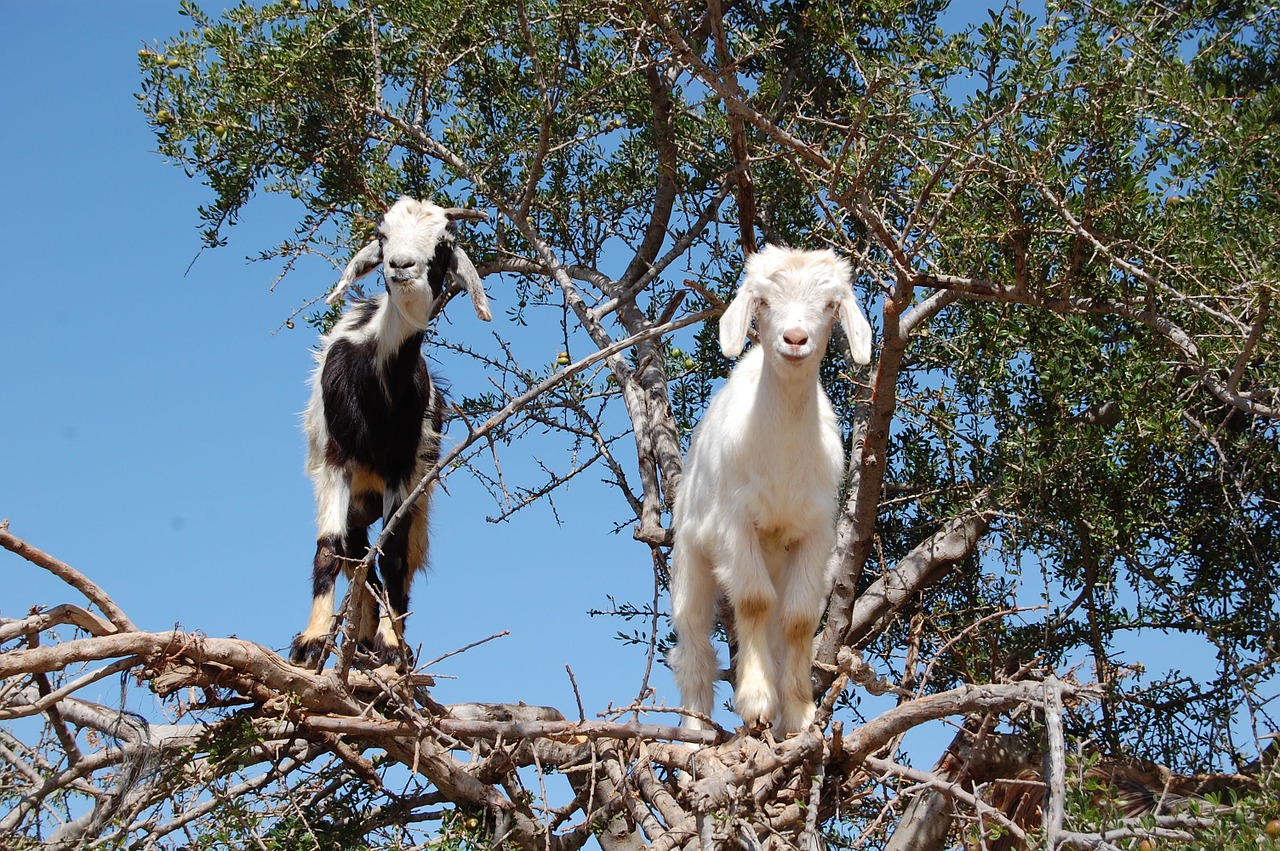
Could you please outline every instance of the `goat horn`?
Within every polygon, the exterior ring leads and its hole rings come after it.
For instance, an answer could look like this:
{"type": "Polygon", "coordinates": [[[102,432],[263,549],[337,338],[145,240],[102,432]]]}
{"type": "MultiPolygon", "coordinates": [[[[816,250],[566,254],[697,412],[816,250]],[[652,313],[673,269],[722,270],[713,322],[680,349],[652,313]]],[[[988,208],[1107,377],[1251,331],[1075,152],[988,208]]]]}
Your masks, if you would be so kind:
{"type": "Polygon", "coordinates": [[[453,207],[449,208],[444,208],[444,215],[451,221],[465,220],[468,221],[485,221],[489,218],[487,213],[481,210],[477,210],[466,208],[453,207]]]}

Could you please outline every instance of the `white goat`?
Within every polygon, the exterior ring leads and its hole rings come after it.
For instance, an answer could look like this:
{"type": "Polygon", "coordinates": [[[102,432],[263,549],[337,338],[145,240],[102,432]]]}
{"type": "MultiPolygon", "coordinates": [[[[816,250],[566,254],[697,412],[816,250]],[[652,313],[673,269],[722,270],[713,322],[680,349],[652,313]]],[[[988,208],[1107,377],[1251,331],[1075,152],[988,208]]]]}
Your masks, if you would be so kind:
{"type": "MultiPolygon", "coordinates": [[[[672,614],[679,639],[669,658],[687,711],[711,714],[719,665],[711,640],[718,592],[732,607],[738,645],[733,707],[751,729],[770,724],[780,736],[810,725],[815,713],[810,675],[813,639],[829,585],[826,566],[833,544],[837,494],[844,467],[842,440],[832,406],[818,379],[819,366],[835,320],[841,320],[858,363],[870,363],[871,330],[854,297],[850,264],[828,250],[806,252],[771,245],[746,260],[742,285],[720,321],[720,344],[725,357],[737,357],[744,348],[750,320],[755,315],[759,342],[739,361],[695,430],[675,502],[671,581],[672,614]]],[[[706,728],[699,720],[686,716],[686,727],[706,728]]]]}
{"type": "MultiPolygon", "coordinates": [[[[446,272],[469,292],[478,316],[487,322],[491,317],[479,275],[464,251],[457,245],[451,220],[467,214],[403,196],[379,220],[376,239],[355,255],[343,273],[337,292],[383,263],[387,292],[354,302],[332,330],[322,337],[304,422],[308,445],[306,468],[313,480],[317,505],[318,540],[313,566],[313,600],[309,624],[292,642],[291,659],[296,664],[313,664],[324,649],[334,611],[334,583],[340,569],[349,577],[356,561],[365,556],[369,546],[368,527],[380,518],[385,523],[438,458],[444,399],[420,351],[431,315],[443,296],[446,272]]],[[[401,634],[413,575],[426,566],[429,489],[392,533],[379,556],[377,573],[368,575],[372,585],[384,584],[390,608],[379,616],[370,595],[362,593],[360,643],[375,652],[384,663],[401,659],[401,634]]]]}

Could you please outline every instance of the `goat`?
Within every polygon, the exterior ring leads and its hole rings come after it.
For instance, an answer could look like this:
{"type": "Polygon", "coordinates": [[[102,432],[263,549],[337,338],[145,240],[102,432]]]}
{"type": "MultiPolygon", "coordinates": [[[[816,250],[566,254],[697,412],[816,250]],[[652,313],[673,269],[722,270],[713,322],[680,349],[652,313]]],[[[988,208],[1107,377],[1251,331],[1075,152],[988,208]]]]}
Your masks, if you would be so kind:
{"type": "MultiPolygon", "coordinates": [[[[750,729],[771,725],[780,736],[810,725],[815,713],[810,675],[813,639],[829,585],[826,566],[833,545],[837,494],[845,466],[842,440],[833,408],[817,375],[834,321],[841,320],[857,363],[870,363],[872,332],[855,299],[850,264],[829,250],[807,252],[770,245],[746,259],[741,287],[720,320],[719,340],[725,357],[737,357],[743,351],[751,318],[755,316],[759,342],[739,360],[694,432],[674,505],[671,596],[677,642],[669,658],[687,712],[710,716],[719,666],[711,641],[718,593],[730,604],[738,641],[733,707],[750,729]]],[[[705,722],[686,714],[684,726],[704,730],[705,722]]]]}
{"type": "MultiPolygon", "coordinates": [[[[385,525],[438,457],[444,404],[439,384],[429,371],[421,350],[429,320],[443,299],[446,273],[468,291],[480,320],[492,319],[478,272],[456,241],[453,221],[469,211],[450,210],[403,196],[388,209],[378,223],[375,239],[351,258],[331,301],[354,281],[383,264],[386,293],[354,301],[334,327],[321,337],[304,424],[307,440],[306,469],[313,482],[317,507],[317,544],[313,565],[313,599],[309,624],[293,639],[290,657],[294,664],[315,664],[324,650],[334,612],[334,584],[340,569],[350,578],[354,561],[364,558],[369,546],[368,527],[380,517],[385,525]]],[[[380,612],[368,593],[356,593],[361,606],[359,642],[386,664],[403,658],[402,633],[413,575],[427,564],[429,487],[390,535],[369,578],[372,585],[385,588],[389,611],[380,612]]]]}

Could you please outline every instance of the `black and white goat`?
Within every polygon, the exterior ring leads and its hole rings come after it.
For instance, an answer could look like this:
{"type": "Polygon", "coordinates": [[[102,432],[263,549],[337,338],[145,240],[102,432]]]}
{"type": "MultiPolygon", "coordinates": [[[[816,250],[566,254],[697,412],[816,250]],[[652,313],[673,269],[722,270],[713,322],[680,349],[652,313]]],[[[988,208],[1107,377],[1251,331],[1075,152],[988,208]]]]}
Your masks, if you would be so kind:
{"type": "MultiPolygon", "coordinates": [[[[325,646],[334,613],[334,585],[340,569],[349,577],[355,564],[368,553],[370,525],[395,513],[428,469],[438,460],[444,398],[420,351],[428,324],[445,291],[446,274],[468,291],[478,315],[485,322],[492,318],[478,272],[457,242],[451,220],[462,213],[403,196],[380,219],[375,240],[358,252],[348,264],[334,296],[382,263],[387,292],[354,302],[331,331],[321,337],[304,424],[308,446],[306,469],[313,481],[317,506],[318,539],[313,568],[313,600],[309,624],[292,642],[291,659],[295,664],[314,664],[325,646]]],[[[402,658],[402,632],[413,576],[427,564],[429,488],[392,532],[381,553],[370,583],[384,587],[391,610],[380,612],[368,593],[356,595],[362,600],[359,641],[386,663],[402,658]]]]}
{"type": "MultiPolygon", "coordinates": [[[[835,320],[842,322],[857,362],[870,362],[872,332],[853,295],[850,264],[829,250],[809,252],[770,246],[746,260],[743,283],[720,321],[720,345],[727,358],[741,354],[754,315],[760,342],[739,360],[694,432],[674,506],[671,599],[678,640],[669,657],[687,711],[709,716],[719,667],[711,641],[717,596],[723,595],[732,608],[738,640],[734,708],[750,728],[769,724],[781,735],[806,727],[815,715],[810,676],[813,638],[830,582],[825,570],[834,540],[837,494],[845,463],[842,442],[834,410],[819,381],[819,366],[835,320]]],[[[706,724],[687,716],[684,725],[701,730],[706,724]]]]}

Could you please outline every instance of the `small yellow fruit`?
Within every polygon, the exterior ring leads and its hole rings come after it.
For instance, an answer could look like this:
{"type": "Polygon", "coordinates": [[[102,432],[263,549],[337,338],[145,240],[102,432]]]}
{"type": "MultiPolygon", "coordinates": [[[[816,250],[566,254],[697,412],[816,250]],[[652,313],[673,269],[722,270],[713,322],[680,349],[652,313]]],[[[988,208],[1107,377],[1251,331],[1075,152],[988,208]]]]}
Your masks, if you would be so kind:
{"type": "Polygon", "coordinates": [[[1280,838],[1280,819],[1274,818],[1265,824],[1264,831],[1267,836],[1273,839],[1280,838]]]}
{"type": "Polygon", "coordinates": [[[154,120],[158,124],[162,125],[171,123],[174,120],[172,115],[167,109],[160,109],[155,114],[154,120]]]}
{"type": "Polygon", "coordinates": [[[224,139],[227,134],[227,128],[222,124],[215,124],[212,129],[212,133],[220,139],[224,139]]]}
{"type": "Polygon", "coordinates": [[[181,67],[181,62],[178,58],[170,57],[165,62],[166,66],[171,69],[176,69],[181,67]]]}
{"type": "Polygon", "coordinates": [[[561,366],[568,366],[571,362],[568,352],[562,352],[557,356],[556,363],[561,366]]]}

